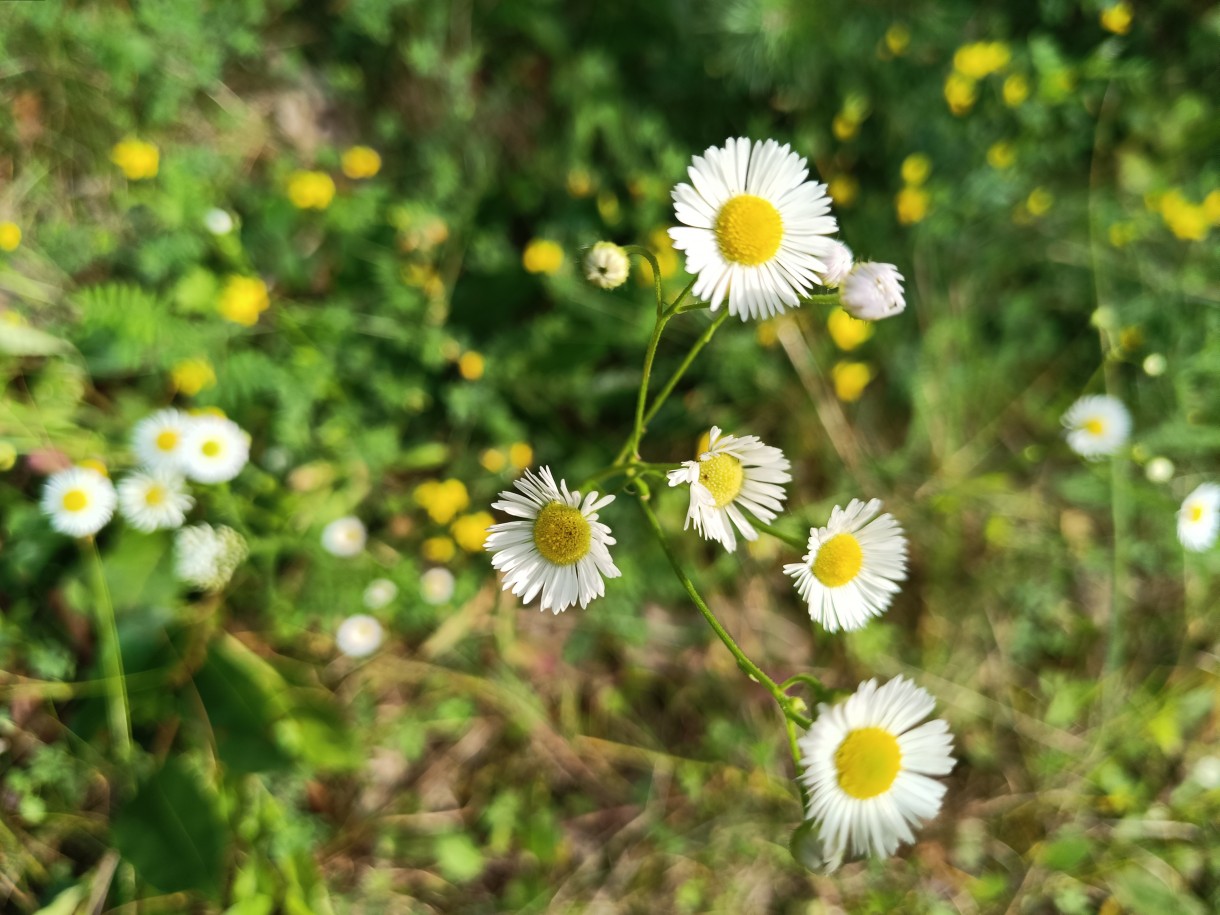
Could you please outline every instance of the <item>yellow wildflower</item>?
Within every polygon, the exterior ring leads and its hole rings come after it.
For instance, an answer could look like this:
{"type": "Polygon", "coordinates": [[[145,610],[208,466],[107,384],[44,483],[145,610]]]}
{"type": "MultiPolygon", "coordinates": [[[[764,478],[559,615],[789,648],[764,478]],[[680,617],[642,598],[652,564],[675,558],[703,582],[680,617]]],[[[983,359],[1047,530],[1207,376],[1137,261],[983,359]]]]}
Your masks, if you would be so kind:
{"type": "Polygon", "coordinates": [[[472,350],[462,354],[458,361],[459,372],[464,379],[471,381],[481,378],[485,369],[485,361],[482,355],[472,350]]]}
{"type": "Polygon", "coordinates": [[[563,266],[564,258],[563,248],[557,242],[541,239],[533,239],[527,245],[522,256],[522,263],[525,270],[530,273],[552,275],[556,274],[563,266]]]}
{"type": "Polygon", "coordinates": [[[105,477],[109,477],[108,471],[105,464],[101,460],[91,458],[80,461],[77,466],[90,469],[105,477]]]}
{"type": "Polygon", "coordinates": [[[944,96],[953,114],[960,116],[968,112],[973,106],[977,98],[977,86],[975,81],[954,70],[947,78],[944,87],[944,96]]]}
{"type": "Polygon", "coordinates": [[[621,220],[621,207],[617,197],[612,191],[606,190],[598,194],[596,203],[599,214],[605,223],[609,225],[615,225],[621,220]]]}
{"type": "Polygon", "coordinates": [[[832,130],[835,137],[839,140],[844,142],[850,140],[857,134],[860,125],[858,121],[843,114],[837,114],[832,121],[832,130]]]}
{"type": "Polygon", "coordinates": [[[900,223],[906,225],[917,223],[924,219],[929,209],[930,203],[930,196],[924,189],[917,187],[905,187],[896,195],[895,204],[897,216],[900,223]]]}
{"type": "MultiPolygon", "coordinates": [[[[678,253],[673,247],[672,241],[665,228],[656,228],[649,233],[647,246],[652,252],[657,261],[663,279],[668,279],[677,273],[681,263],[678,253]]],[[[641,269],[634,272],[637,282],[642,286],[652,288],[654,281],[651,265],[646,259],[641,262],[641,269]]]]}
{"type": "Polygon", "coordinates": [[[487,535],[487,528],[494,523],[494,518],[484,510],[456,518],[450,529],[453,538],[462,549],[472,553],[481,551],[487,535]]]}
{"type": "Polygon", "coordinates": [[[431,519],[439,524],[448,524],[455,516],[469,506],[469,497],[466,487],[460,480],[450,479],[443,482],[433,480],[422,483],[415,489],[414,496],[417,503],[425,509],[431,519]]]}
{"type": "Polygon", "coordinates": [[[1209,232],[1210,222],[1203,206],[1187,205],[1165,210],[1163,218],[1173,234],[1179,239],[1198,241],[1205,239],[1209,232]]]}
{"type": "Polygon", "coordinates": [[[1007,45],[1001,42],[977,42],[962,46],[956,52],[953,59],[954,69],[962,75],[972,80],[979,80],[1006,67],[1011,58],[1011,53],[1007,45]]]}
{"type": "Polygon", "coordinates": [[[1129,4],[1121,0],[1101,11],[1100,22],[1103,28],[1115,34],[1124,35],[1129,31],[1133,17],[1132,10],[1129,4]]]}
{"type": "Polygon", "coordinates": [[[11,469],[16,464],[18,453],[15,447],[9,441],[0,441],[0,472],[7,471],[11,469]]]}
{"type": "Polygon", "coordinates": [[[127,138],[116,144],[111,151],[111,159],[120,169],[129,180],[142,180],[156,177],[159,167],[159,149],[153,144],[133,138],[127,138]]]}
{"type": "Polygon", "coordinates": [[[428,562],[443,563],[451,561],[457,552],[453,540],[446,536],[436,536],[424,540],[421,546],[421,553],[428,562]]]}
{"type": "Polygon", "coordinates": [[[1135,223],[1129,222],[1119,222],[1111,225],[1108,230],[1108,236],[1110,244],[1114,247],[1119,248],[1124,247],[1136,238],[1137,234],[1135,223]]]}
{"type": "Polygon", "coordinates": [[[568,192],[573,198],[586,198],[593,192],[594,186],[592,177],[587,170],[580,168],[573,168],[568,172],[566,184],[568,192]]]}
{"type": "Polygon", "coordinates": [[[1026,201],[1026,208],[1031,215],[1037,217],[1043,215],[1053,207],[1054,197],[1050,191],[1042,187],[1036,187],[1029,195],[1026,201]]]}
{"type": "Polygon", "coordinates": [[[851,207],[859,194],[859,184],[856,178],[849,174],[841,173],[831,178],[828,183],[827,192],[836,206],[851,207]]]}
{"type": "Polygon", "coordinates": [[[1012,74],[1005,79],[1002,88],[1002,94],[1005,104],[1010,107],[1017,107],[1028,98],[1030,91],[1028,80],[1022,74],[1012,74]]]}
{"type": "Polygon", "coordinates": [[[761,346],[769,348],[775,345],[778,341],[778,322],[774,320],[759,321],[756,325],[756,340],[761,346]]]}
{"type": "Polygon", "coordinates": [[[20,244],[22,237],[22,232],[19,226],[12,222],[2,222],[0,225],[0,250],[10,252],[16,249],[20,244]]]}
{"type": "Polygon", "coordinates": [[[515,470],[520,471],[525,469],[532,464],[534,457],[534,452],[532,448],[529,444],[522,442],[517,442],[510,446],[508,455],[510,462],[515,470]]]}
{"type": "Polygon", "coordinates": [[[333,180],[326,172],[298,170],[293,172],[288,179],[287,194],[292,204],[299,209],[308,209],[325,210],[331,203],[335,194],[335,185],[333,180]]]}
{"type": "Polygon", "coordinates": [[[827,323],[828,332],[836,346],[842,351],[851,351],[866,341],[873,335],[875,328],[873,322],[856,319],[841,307],[835,307],[828,316],[827,323]]]}
{"type": "Polygon", "coordinates": [[[357,180],[371,178],[379,173],[382,161],[378,152],[368,146],[358,145],[350,148],[344,152],[341,158],[341,167],[344,174],[349,178],[357,180]]]}
{"type": "Polygon", "coordinates": [[[987,151],[986,158],[989,165],[996,170],[1004,170],[1009,168],[1015,163],[1015,151],[1011,143],[999,141],[990,146],[987,151]]]}
{"type": "Polygon", "coordinates": [[[267,286],[261,278],[235,275],[228,279],[219,299],[218,308],[221,315],[227,320],[245,326],[251,326],[257,322],[261,313],[269,307],[269,299],[267,286]]]}
{"type": "Polygon", "coordinates": [[[853,402],[859,400],[873,376],[871,367],[867,363],[840,361],[835,364],[832,369],[832,380],[836,395],[842,402],[853,402]]]}
{"type": "Polygon", "coordinates": [[[484,469],[491,473],[498,473],[503,470],[507,463],[507,459],[503,451],[499,449],[491,448],[483,451],[480,458],[480,462],[484,469]]]}
{"type": "Polygon", "coordinates": [[[904,181],[908,184],[916,186],[923,184],[929,176],[932,166],[930,158],[926,155],[921,153],[914,153],[905,158],[901,167],[901,175],[904,181]]]}
{"type": "Polygon", "coordinates": [[[884,38],[887,49],[895,56],[900,56],[905,53],[909,45],[911,36],[909,28],[904,23],[894,23],[886,31],[884,38]]]}
{"type": "Polygon", "coordinates": [[[174,388],[187,396],[193,396],[216,383],[216,374],[211,364],[206,358],[196,357],[180,361],[174,365],[171,371],[171,377],[174,388]]]}

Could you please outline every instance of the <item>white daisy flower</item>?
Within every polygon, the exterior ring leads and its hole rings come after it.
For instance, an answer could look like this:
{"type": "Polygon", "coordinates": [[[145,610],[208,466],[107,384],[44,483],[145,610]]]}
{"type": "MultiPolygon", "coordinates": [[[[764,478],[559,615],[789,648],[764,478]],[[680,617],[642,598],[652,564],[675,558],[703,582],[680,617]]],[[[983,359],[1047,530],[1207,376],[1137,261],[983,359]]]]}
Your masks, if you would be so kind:
{"type": "Polygon", "coordinates": [[[188,428],[193,420],[187,413],[170,408],[157,411],[135,425],[132,436],[133,449],[140,463],[145,467],[172,470],[181,472],[183,459],[183,442],[188,428]]]}
{"type": "Polygon", "coordinates": [[[382,626],[374,617],[364,614],[356,614],[345,619],[338,628],[336,635],[336,642],[340,651],[349,657],[360,658],[368,656],[377,650],[382,643],[384,635],[382,626]]]}
{"type": "Polygon", "coordinates": [[[156,469],[146,472],[132,472],[120,482],[117,489],[119,511],[131,526],[141,531],[150,532],[159,529],[180,527],[184,522],[186,512],[194,505],[194,500],[186,490],[184,480],[176,472],[166,469],[156,469]]]}
{"type": "Polygon", "coordinates": [[[850,248],[844,243],[836,239],[830,239],[832,248],[824,257],[826,268],[822,276],[822,285],[828,288],[838,288],[852,269],[854,261],[854,256],[850,248]]]}
{"type": "Polygon", "coordinates": [[[50,475],[44,487],[41,502],[42,512],[49,517],[52,527],[58,532],[75,537],[84,537],[94,534],[109,522],[113,515],[117,499],[115,488],[108,478],[95,470],[84,467],[73,467],[50,475]]]}
{"type": "Polygon", "coordinates": [[[741,509],[747,509],[762,522],[770,523],[781,509],[786,496],[781,484],[790,482],[789,463],[780,449],[763,444],[756,436],[723,435],[718,427],[711,427],[708,449],[695,461],[684,462],[681,468],[668,472],[668,480],[671,487],[690,485],[690,499],[684,530],[692,524],[703,538],[720,542],[730,553],[736,550],[735,527],[747,541],[759,537],[741,509]]]}
{"type": "Polygon", "coordinates": [[[203,414],[192,418],[183,436],[182,447],[183,470],[188,478],[203,483],[218,483],[232,480],[242,469],[249,459],[249,437],[237,424],[226,418],[210,414],[203,414]]]}
{"type": "Polygon", "coordinates": [[[882,504],[877,498],[866,503],[854,498],[845,509],[835,505],[826,527],[810,529],[808,552],[801,563],[786,564],[783,571],[794,578],[798,593],[808,604],[811,617],[829,631],[860,629],[870,618],[883,614],[900,588],[898,583],[906,578],[907,541],[898,522],[888,513],[877,516],[882,504]]]}
{"type": "Polygon", "coordinates": [[[387,605],[395,599],[399,592],[398,586],[391,580],[384,578],[378,578],[369,583],[364,590],[362,598],[365,606],[370,609],[379,609],[387,605]]]}
{"type": "Polygon", "coordinates": [[[1145,468],[1146,477],[1151,482],[1161,484],[1166,483],[1173,477],[1175,466],[1171,460],[1162,456],[1151,458],[1145,468]]]}
{"type": "Polygon", "coordinates": [[[692,184],[680,183],[674,189],[675,217],[685,225],[668,230],[676,249],[686,252],[686,271],[697,276],[692,294],[710,303],[712,311],[717,311],[727,298],[729,313],[742,318],[767,318],[799,305],[815,284],[821,284],[826,265],[824,258],[833,250],[828,236],[837,231],[825,185],[810,180],[806,159],[773,140],[751,142],[744,138],[728,139],[724,147],[709,147],[702,156],[694,156],[688,171],[692,184]]]}
{"type": "Polygon", "coordinates": [[[876,680],[865,681],[849,699],[835,706],[819,705],[819,716],[798,742],[802,753],[801,780],[810,792],[806,816],[818,825],[823,846],[831,868],[837,867],[850,847],[852,854],[892,855],[902,843],[915,841],[911,826],[918,827],[938,814],[946,787],[928,776],[944,776],[953,769],[952,738],[945,721],[938,719],[914,726],[931,713],[935,700],[925,691],[901,676],[878,688],[876,680]]]}
{"type": "Polygon", "coordinates": [[[322,546],[328,552],[336,556],[349,557],[357,555],[363,551],[367,540],[367,529],[359,517],[347,516],[331,522],[324,528],[321,537],[322,546]]]}
{"type": "Polygon", "coordinates": [[[628,278],[630,266],[629,258],[625,250],[618,245],[607,241],[596,242],[584,258],[584,270],[586,278],[589,282],[603,289],[611,290],[621,286],[628,278]]]}
{"type": "Polygon", "coordinates": [[[843,308],[858,319],[875,321],[901,313],[906,308],[902,284],[904,280],[894,265],[874,262],[856,262],[840,284],[840,302],[843,308]]]}
{"type": "Polygon", "coordinates": [[[1178,512],[1177,532],[1179,540],[1186,549],[1195,552],[1202,552],[1213,546],[1220,531],[1220,485],[1212,483],[1204,483],[1191,492],[1183,502],[1178,512]]]}
{"type": "Polygon", "coordinates": [[[519,492],[501,491],[501,499],[491,506],[521,519],[492,525],[483,548],[493,553],[492,566],[504,572],[504,588],[528,603],[541,592],[540,610],[550,609],[556,614],[579,602],[584,609],[593,598],[605,595],[604,578],[617,578],[622,574],[610,557],[608,546],[616,543],[608,526],[598,521],[598,511],[615,500],[613,494],[600,497],[595,490],[582,499],[579,491],[569,491],[564,481],[556,483],[549,467],[542,467],[537,475],[528,470],[514,485],[519,492]]]}
{"type": "Polygon", "coordinates": [[[221,208],[211,208],[204,216],[203,223],[208,232],[217,236],[228,235],[233,229],[235,224],[232,215],[221,208]]]}
{"type": "Polygon", "coordinates": [[[211,591],[218,590],[228,583],[237,567],[247,557],[248,549],[245,539],[234,530],[226,526],[214,528],[210,525],[201,524],[180,529],[176,534],[174,546],[175,574],[178,579],[201,590],[211,591]]]}
{"type": "Polygon", "coordinates": [[[435,567],[424,572],[420,580],[420,590],[422,598],[429,604],[436,605],[448,602],[453,596],[455,589],[455,579],[452,573],[445,568],[435,567]]]}
{"type": "Polygon", "coordinates": [[[1114,454],[1128,439],[1131,429],[1131,417],[1125,405],[1117,398],[1107,395],[1088,395],[1078,399],[1063,416],[1061,421],[1066,430],[1067,443],[1072,450],[1089,460],[1093,460],[1114,454]]]}

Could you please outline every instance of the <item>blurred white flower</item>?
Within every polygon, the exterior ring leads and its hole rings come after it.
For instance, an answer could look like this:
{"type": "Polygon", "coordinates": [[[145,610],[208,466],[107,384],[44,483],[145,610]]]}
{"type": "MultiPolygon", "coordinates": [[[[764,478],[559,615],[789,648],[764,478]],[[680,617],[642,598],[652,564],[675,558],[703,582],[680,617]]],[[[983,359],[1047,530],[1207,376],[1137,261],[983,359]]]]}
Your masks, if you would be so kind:
{"type": "Polygon", "coordinates": [[[836,239],[831,239],[832,247],[828,254],[823,258],[826,264],[826,269],[822,278],[822,285],[828,288],[838,288],[846,278],[853,267],[854,259],[853,253],[846,244],[836,239]]]}
{"type": "Polygon", "coordinates": [[[363,604],[370,609],[379,609],[385,606],[395,599],[399,590],[397,585],[391,580],[384,578],[378,578],[368,584],[363,593],[363,604]]]}
{"type": "Polygon", "coordinates": [[[235,531],[227,526],[213,527],[207,523],[179,529],[175,537],[174,550],[176,578],[201,590],[210,591],[218,590],[228,583],[237,567],[247,557],[248,549],[245,539],[235,531]]]}
{"type": "Polygon", "coordinates": [[[630,266],[629,257],[622,247],[611,242],[601,241],[594,244],[584,259],[584,268],[586,279],[594,285],[607,290],[614,289],[622,285],[628,277],[630,266]]]}
{"type": "Polygon", "coordinates": [[[452,573],[444,568],[436,567],[428,570],[421,575],[420,584],[421,595],[426,602],[433,605],[447,603],[452,597],[455,590],[455,579],[452,573]]]}
{"type": "Polygon", "coordinates": [[[364,614],[356,614],[345,619],[337,629],[336,640],[339,650],[349,657],[360,658],[370,655],[378,649],[382,643],[384,635],[381,624],[374,617],[364,614]]]}
{"type": "Polygon", "coordinates": [[[131,526],[141,531],[150,532],[155,530],[180,527],[184,522],[186,513],[194,503],[192,496],[187,492],[183,478],[174,471],[166,469],[156,469],[145,472],[133,472],[121,480],[117,488],[119,511],[131,526]]]}
{"type": "Polygon", "coordinates": [[[1091,460],[1114,454],[1128,439],[1131,428],[1131,417],[1125,405],[1116,398],[1108,395],[1088,395],[1078,399],[1064,414],[1061,421],[1066,431],[1066,437],[1069,447],[1079,455],[1091,460]]]}
{"type": "Polygon", "coordinates": [[[41,510],[49,517],[52,527],[58,532],[75,537],[84,537],[94,534],[109,522],[113,515],[117,500],[115,488],[107,477],[93,469],[84,467],[73,467],[52,474],[45,484],[41,500],[41,510]]]}
{"type": "Polygon", "coordinates": [[[1173,462],[1167,458],[1163,457],[1155,457],[1148,462],[1145,468],[1145,473],[1148,480],[1154,483],[1167,483],[1173,476],[1175,468],[1173,462]]]}
{"type": "Polygon", "coordinates": [[[875,321],[899,314],[905,309],[905,300],[902,286],[903,277],[892,264],[869,262],[856,262],[842,282],[840,288],[840,303],[845,310],[858,319],[875,321]]]}
{"type": "Polygon", "coordinates": [[[354,516],[347,516],[331,522],[324,528],[321,537],[321,542],[324,549],[335,556],[350,557],[357,555],[363,551],[367,540],[367,531],[362,521],[354,516]]]}
{"type": "Polygon", "coordinates": [[[187,477],[200,483],[217,483],[229,481],[238,475],[249,459],[249,437],[237,424],[226,418],[210,414],[192,417],[184,433],[182,444],[183,469],[187,477]]]}
{"type": "Polygon", "coordinates": [[[221,236],[229,234],[234,229],[234,221],[232,216],[225,210],[218,208],[213,208],[206,213],[203,220],[205,228],[213,235],[221,236]]]}
{"type": "Polygon", "coordinates": [[[1203,483],[1191,492],[1183,502],[1178,512],[1177,531],[1179,540],[1186,549],[1195,552],[1201,552],[1210,548],[1216,541],[1220,528],[1220,485],[1212,483],[1203,483]]]}
{"type": "Polygon", "coordinates": [[[1209,755],[1197,760],[1191,772],[1191,777],[1202,787],[1207,790],[1211,790],[1220,787],[1220,757],[1209,755]]]}
{"type": "Polygon", "coordinates": [[[1167,359],[1163,354],[1157,353],[1152,353],[1145,358],[1142,365],[1144,372],[1151,377],[1157,377],[1163,375],[1167,368],[1167,359]]]}
{"type": "Polygon", "coordinates": [[[193,420],[189,415],[176,409],[168,408],[156,412],[137,423],[133,430],[132,437],[133,450],[143,466],[156,469],[168,469],[181,473],[183,465],[183,442],[188,428],[193,420]]]}

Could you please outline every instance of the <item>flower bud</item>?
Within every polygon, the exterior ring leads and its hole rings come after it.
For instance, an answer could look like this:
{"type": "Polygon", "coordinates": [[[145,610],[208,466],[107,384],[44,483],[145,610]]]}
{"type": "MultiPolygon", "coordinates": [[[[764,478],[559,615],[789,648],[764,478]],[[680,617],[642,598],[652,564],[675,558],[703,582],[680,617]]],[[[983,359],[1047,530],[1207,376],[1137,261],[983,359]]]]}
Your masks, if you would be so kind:
{"type": "Polygon", "coordinates": [[[855,317],[864,320],[878,320],[901,313],[906,307],[902,286],[903,278],[894,265],[871,262],[859,262],[853,266],[840,287],[840,301],[843,308],[855,317]]]}
{"type": "Polygon", "coordinates": [[[602,241],[595,244],[589,251],[584,260],[584,273],[589,282],[603,289],[615,289],[625,282],[629,274],[630,265],[628,256],[624,249],[611,242],[602,241]]]}

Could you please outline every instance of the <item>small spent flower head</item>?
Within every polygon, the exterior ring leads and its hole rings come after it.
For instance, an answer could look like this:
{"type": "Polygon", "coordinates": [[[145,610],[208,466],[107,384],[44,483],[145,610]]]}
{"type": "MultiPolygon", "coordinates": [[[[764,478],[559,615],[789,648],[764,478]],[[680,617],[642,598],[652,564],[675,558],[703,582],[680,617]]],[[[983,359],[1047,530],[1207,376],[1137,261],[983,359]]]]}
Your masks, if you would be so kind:
{"type": "Polygon", "coordinates": [[[228,583],[236,569],[248,554],[248,546],[240,534],[226,526],[213,527],[207,523],[179,529],[175,537],[174,549],[175,573],[177,578],[195,588],[206,591],[217,591],[228,583]]]}
{"type": "Polygon", "coordinates": [[[345,619],[338,628],[336,635],[336,643],[341,653],[354,658],[362,658],[372,654],[381,646],[384,638],[384,631],[378,620],[368,614],[355,614],[345,619]]]}
{"type": "Polygon", "coordinates": [[[335,520],[326,525],[321,536],[321,542],[324,549],[333,555],[346,558],[356,556],[364,550],[367,540],[367,530],[363,522],[355,516],[347,516],[335,520]]]}
{"type": "Polygon", "coordinates": [[[630,264],[629,258],[625,250],[612,242],[602,241],[595,244],[586,255],[584,262],[585,277],[590,283],[603,289],[610,290],[617,288],[623,284],[629,276],[630,264]]]}
{"type": "Polygon", "coordinates": [[[840,287],[840,301],[844,309],[858,319],[876,321],[899,314],[905,309],[905,300],[902,286],[903,278],[894,265],[874,262],[858,262],[853,266],[840,287]]]}

